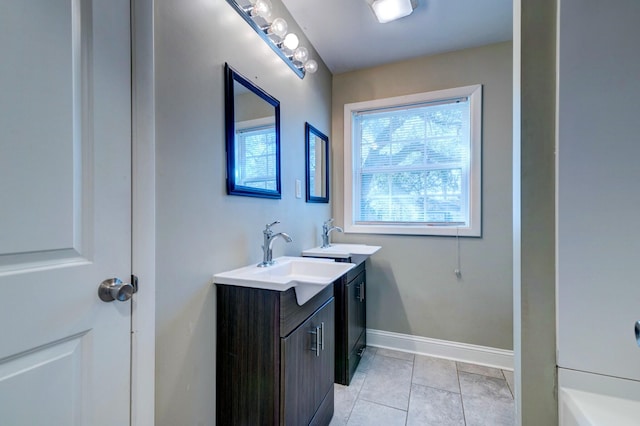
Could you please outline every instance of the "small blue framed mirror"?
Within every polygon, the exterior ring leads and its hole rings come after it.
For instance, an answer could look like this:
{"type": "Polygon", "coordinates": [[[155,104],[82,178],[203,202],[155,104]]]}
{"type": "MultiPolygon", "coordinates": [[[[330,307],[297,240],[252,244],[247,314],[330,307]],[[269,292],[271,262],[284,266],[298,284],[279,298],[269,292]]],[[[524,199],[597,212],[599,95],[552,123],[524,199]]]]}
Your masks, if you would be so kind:
{"type": "Polygon", "coordinates": [[[329,203],[329,140],[327,136],[306,121],[305,126],[305,153],[306,175],[306,201],[312,203],[329,203]]]}
{"type": "Polygon", "coordinates": [[[254,84],[227,64],[225,64],[225,114],[227,165],[227,194],[234,195],[281,199],[280,151],[280,104],[278,100],[254,84]]]}

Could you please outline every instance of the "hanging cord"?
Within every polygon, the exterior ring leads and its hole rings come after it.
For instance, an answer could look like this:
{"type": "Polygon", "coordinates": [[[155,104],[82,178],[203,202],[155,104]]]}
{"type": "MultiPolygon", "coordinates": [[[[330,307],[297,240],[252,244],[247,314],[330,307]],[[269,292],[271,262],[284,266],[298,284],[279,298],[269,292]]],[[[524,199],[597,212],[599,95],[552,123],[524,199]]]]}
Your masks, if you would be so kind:
{"type": "Polygon", "coordinates": [[[456,242],[457,262],[457,267],[454,271],[455,274],[458,279],[461,279],[462,275],[461,269],[460,248],[459,231],[459,227],[456,227],[456,242]]]}

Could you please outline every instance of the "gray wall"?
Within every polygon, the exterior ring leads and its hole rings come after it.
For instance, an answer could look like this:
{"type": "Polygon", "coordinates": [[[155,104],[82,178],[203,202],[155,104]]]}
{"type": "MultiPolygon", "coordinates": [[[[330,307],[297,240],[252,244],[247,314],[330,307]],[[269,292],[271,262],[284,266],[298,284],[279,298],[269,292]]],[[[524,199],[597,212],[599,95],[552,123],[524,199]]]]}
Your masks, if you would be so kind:
{"type": "Polygon", "coordinates": [[[368,266],[368,297],[367,314],[368,328],[505,349],[512,349],[512,196],[511,192],[512,116],[512,44],[507,42],[336,75],[333,80],[332,123],[332,157],[333,161],[332,186],[333,213],[338,225],[343,225],[343,122],[344,104],[361,101],[475,84],[483,84],[483,238],[460,238],[462,279],[458,280],[454,273],[457,263],[455,238],[445,237],[347,234],[332,234],[335,241],[368,243],[382,246],[381,250],[372,257],[368,266]]]}
{"type": "Polygon", "coordinates": [[[307,120],[323,132],[330,133],[331,75],[322,63],[318,72],[301,80],[292,72],[224,0],[195,1],[157,0],[155,10],[157,177],[157,257],[156,424],[160,426],[189,425],[211,425],[215,416],[215,293],[212,281],[212,274],[261,261],[262,230],[267,222],[278,219],[282,222],[276,229],[290,233],[295,242],[288,244],[278,240],[274,245],[274,255],[299,255],[301,250],[317,245],[322,221],[330,216],[330,204],[308,204],[294,197],[295,179],[304,180],[304,124],[307,120]],[[282,200],[273,200],[225,195],[224,110],[223,66],[226,61],[281,102],[282,148],[282,200]]]}

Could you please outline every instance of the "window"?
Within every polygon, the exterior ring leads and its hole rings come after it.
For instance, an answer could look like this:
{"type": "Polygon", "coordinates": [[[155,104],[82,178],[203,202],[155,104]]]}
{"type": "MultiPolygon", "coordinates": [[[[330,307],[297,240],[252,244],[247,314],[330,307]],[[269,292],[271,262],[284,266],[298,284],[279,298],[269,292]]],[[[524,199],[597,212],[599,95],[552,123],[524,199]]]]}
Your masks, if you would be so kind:
{"type": "Polygon", "coordinates": [[[481,85],[476,85],[425,93],[349,104],[345,105],[345,217],[345,231],[359,233],[481,236],[481,85]]]}

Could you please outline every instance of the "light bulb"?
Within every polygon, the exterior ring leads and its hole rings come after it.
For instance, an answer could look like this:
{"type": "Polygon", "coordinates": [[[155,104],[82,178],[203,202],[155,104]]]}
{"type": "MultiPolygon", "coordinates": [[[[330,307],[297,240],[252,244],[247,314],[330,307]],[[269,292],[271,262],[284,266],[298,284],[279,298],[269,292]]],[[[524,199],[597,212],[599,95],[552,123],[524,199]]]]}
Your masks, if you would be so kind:
{"type": "Polygon", "coordinates": [[[291,51],[293,51],[298,47],[299,41],[298,37],[293,33],[288,33],[290,34],[287,34],[283,41],[283,43],[284,47],[285,47],[291,51]]]}
{"type": "Polygon", "coordinates": [[[287,22],[282,18],[278,18],[274,19],[269,28],[270,33],[275,35],[281,39],[286,35],[288,27],[287,22]]]}
{"type": "Polygon", "coordinates": [[[318,65],[316,61],[312,59],[310,59],[304,64],[304,68],[306,72],[312,74],[316,72],[318,68],[318,65]]]}
{"type": "Polygon", "coordinates": [[[272,5],[270,0],[256,0],[251,12],[251,16],[259,16],[265,19],[270,18],[272,11],[272,5]]]}
{"type": "Polygon", "coordinates": [[[301,65],[305,63],[307,60],[309,56],[308,50],[306,47],[300,46],[296,48],[293,54],[293,60],[301,65]]]}

